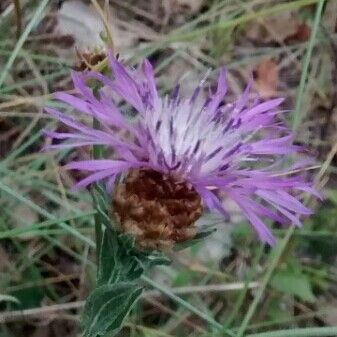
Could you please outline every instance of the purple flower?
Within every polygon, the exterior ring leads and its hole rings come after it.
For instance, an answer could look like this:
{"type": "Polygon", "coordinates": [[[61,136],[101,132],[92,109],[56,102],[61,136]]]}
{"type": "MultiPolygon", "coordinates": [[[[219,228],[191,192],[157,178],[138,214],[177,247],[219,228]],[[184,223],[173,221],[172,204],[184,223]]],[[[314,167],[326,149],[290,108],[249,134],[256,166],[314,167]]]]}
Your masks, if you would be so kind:
{"type": "Polygon", "coordinates": [[[76,94],[56,93],[54,98],[74,108],[79,113],[85,114],[99,121],[101,126],[99,130],[84,124],[61,112],[51,108],[45,108],[48,113],[73,131],[60,133],[47,131],[47,136],[63,141],[48,148],[74,148],[82,146],[100,144],[111,150],[111,159],[77,161],[69,163],[66,168],[90,172],[88,176],[76,184],[74,188],[81,188],[101,180],[106,180],[108,186],[112,187],[118,174],[134,169],[149,169],[172,177],[179,182],[183,181],[193,186],[201,198],[204,207],[218,212],[228,219],[226,204],[222,201],[223,197],[232,199],[239,207],[251,224],[262,241],[273,244],[274,238],[264,221],[268,219],[283,224],[301,225],[299,216],[312,214],[311,210],[304,206],[296,197],[303,191],[318,195],[314,189],[299,176],[280,168],[280,163],[284,156],[298,152],[299,146],[292,144],[292,134],[278,117],[282,112],[278,109],[283,99],[274,99],[263,102],[249,100],[250,83],[243,93],[235,102],[225,104],[224,99],[227,89],[224,69],[220,71],[216,90],[203,102],[199,94],[201,84],[190,97],[184,98],[179,95],[179,86],[175,88],[170,95],[160,97],[157,91],[152,66],[146,59],[137,70],[126,68],[110,55],[109,62],[113,75],[109,77],[93,71],[72,74],[76,94]],[[126,117],[116,105],[113,99],[120,96],[136,114],[135,118],[126,117]],[[87,83],[89,79],[98,81],[101,85],[96,95],[87,83]]]}

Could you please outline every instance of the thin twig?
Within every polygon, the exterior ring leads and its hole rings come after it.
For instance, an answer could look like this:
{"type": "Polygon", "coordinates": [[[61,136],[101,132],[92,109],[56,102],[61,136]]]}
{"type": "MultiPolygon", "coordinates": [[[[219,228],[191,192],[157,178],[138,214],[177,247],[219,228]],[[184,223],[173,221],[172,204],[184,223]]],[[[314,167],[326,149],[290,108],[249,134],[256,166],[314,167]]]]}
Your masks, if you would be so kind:
{"type": "Polygon", "coordinates": [[[96,0],[91,0],[92,3],[96,11],[101,18],[106,31],[107,37],[107,44],[108,46],[114,54],[115,50],[115,48],[113,40],[113,36],[111,28],[109,24],[109,14],[107,8],[106,9],[106,13],[105,13],[97,2],[96,0]]]}
{"type": "Polygon", "coordinates": [[[0,324],[10,322],[16,321],[28,318],[37,317],[42,318],[40,316],[55,313],[61,311],[76,309],[84,307],[85,301],[77,301],[75,302],[65,303],[46,306],[39,308],[28,309],[22,310],[18,310],[4,313],[0,315],[0,324]]]}
{"type": "Polygon", "coordinates": [[[18,40],[20,36],[22,31],[22,12],[20,2],[20,0],[13,0],[15,9],[16,21],[17,28],[16,33],[17,38],[18,40]]]}
{"type": "Polygon", "coordinates": [[[327,115],[326,121],[323,126],[322,129],[322,138],[324,139],[325,134],[329,127],[330,127],[334,109],[337,105],[337,89],[336,91],[337,85],[337,46],[331,35],[322,23],[321,26],[322,31],[327,38],[331,51],[330,55],[334,68],[331,73],[332,91],[332,95],[330,103],[330,106],[326,112],[326,117],[327,115]]]}
{"type": "Polygon", "coordinates": [[[202,319],[215,329],[221,331],[223,334],[223,336],[229,335],[230,336],[234,336],[234,335],[230,330],[226,329],[218,322],[212,317],[205,313],[201,311],[197,308],[188,302],[173,293],[171,289],[164,286],[160,285],[152,280],[152,279],[144,275],[140,278],[149,285],[156,289],[170,298],[183,307],[202,319]]]}
{"type": "Polygon", "coordinates": [[[319,26],[325,0],[320,0],[317,4],[315,19],[311,35],[308,45],[303,64],[302,69],[302,75],[300,79],[299,89],[298,89],[296,102],[293,116],[292,127],[293,131],[296,131],[300,124],[302,119],[301,109],[308,76],[307,76],[309,69],[312,54],[319,26]]]}
{"type": "MultiPolygon", "coordinates": [[[[172,293],[179,295],[194,293],[224,292],[227,291],[240,290],[245,289],[246,285],[244,282],[237,282],[239,283],[219,284],[209,285],[197,286],[177,287],[171,289],[172,293]]],[[[144,296],[157,296],[161,294],[158,290],[153,290],[144,292],[144,296]]],[[[247,286],[248,289],[251,289],[259,287],[260,283],[258,282],[250,282],[247,286]]]]}
{"type": "Polygon", "coordinates": [[[205,333],[206,331],[194,322],[188,319],[188,315],[186,318],[186,315],[182,315],[174,310],[171,309],[166,306],[155,299],[150,297],[151,298],[147,298],[144,300],[153,306],[158,308],[164,312],[169,314],[171,315],[181,322],[195,330],[198,330],[198,332],[203,332],[205,333]]]}
{"type": "MultiPolygon", "coordinates": [[[[54,314],[57,312],[82,308],[86,302],[84,301],[69,302],[71,303],[56,304],[48,306],[37,308],[23,310],[19,310],[8,312],[2,313],[0,316],[0,324],[34,317],[40,317],[44,315],[50,314],[54,314]]],[[[181,287],[174,288],[170,289],[171,293],[180,295],[185,294],[189,294],[199,292],[205,293],[210,292],[223,292],[228,291],[239,290],[244,289],[245,285],[242,281],[238,283],[220,284],[199,286],[181,287]]],[[[160,296],[164,294],[157,290],[150,290],[144,292],[142,296],[143,298],[160,296]]],[[[260,284],[257,282],[248,283],[248,288],[257,288],[260,284]]]]}
{"type": "Polygon", "coordinates": [[[1,73],[0,74],[0,89],[5,80],[9,71],[14,63],[18,55],[28,36],[34,27],[37,25],[41,18],[41,16],[45,8],[49,2],[49,0],[42,0],[39,5],[36,9],[32,18],[18,40],[15,47],[10,56],[7,62],[2,69],[1,73]]]}
{"type": "Polygon", "coordinates": [[[330,337],[335,337],[337,333],[337,327],[316,327],[312,328],[304,328],[292,329],[284,330],[272,331],[261,333],[247,335],[247,337],[330,337]]]}

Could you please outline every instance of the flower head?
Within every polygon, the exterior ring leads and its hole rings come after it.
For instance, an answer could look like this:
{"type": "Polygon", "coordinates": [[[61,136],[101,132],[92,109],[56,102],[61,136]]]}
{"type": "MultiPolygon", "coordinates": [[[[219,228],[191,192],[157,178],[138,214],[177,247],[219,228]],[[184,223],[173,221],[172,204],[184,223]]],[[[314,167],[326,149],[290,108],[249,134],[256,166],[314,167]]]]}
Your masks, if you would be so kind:
{"type": "Polygon", "coordinates": [[[73,72],[72,77],[76,94],[56,93],[55,98],[70,106],[79,112],[90,116],[99,122],[100,129],[92,128],[55,109],[46,108],[47,112],[72,130],[69,134],[47,131],[47,135],[62,142],[49,148],[74,148],[82,146],[100,144],[111,150],[111,158],[70,162],[66,168],[89,172],[88,176],[76,184],[75,188],[80,188],[101,180],[106,180],[109,190],[115,186],[114,206],[117,217],[122,225],[143,239],[147,236],[164,241],[183,241],[193,235],[193,223],[200,215],[201,205],[228,218],[224,198],[230,198],[236,203],[253,227],[262,241],[273,244],[274,238],[264,222],[268,219],[283,224],[300,225],[299,216],[311,214],[311,210],[305,207],[296,197],[301,191],[316,193],[301,177],[292,175],[286,170],[280,168],[280,159],[299,150],[299,146],[292,144],[292,134],[277,116],[281,114],[279,107],[284,99],[274,99],[263,102],[249,100],[250,83],[238,100],[225,104],[224,99],[227,89],[224,69],[220,71],[216,90],[203,102],[200,97],[200,84],[189,98],[180,97],[178,85],[168,96],[160,97],[156,87],[152,66],[146,59],[138,69],[126,68],[109,54],[109,62],[113,76],[106,76],[94,71],[73,72]],[[126,117],[116,105],[115,100],[118,96],[124,100],[135,117],[126,117]],[[89,79],[100,82],[100,88],[96,93],[87,85],[89,79]],[[121,182],[115,183],[116,179],[122,172],[127,177],[121,182]],[[144,235],[144,226],[149,228],[144,235]]]}

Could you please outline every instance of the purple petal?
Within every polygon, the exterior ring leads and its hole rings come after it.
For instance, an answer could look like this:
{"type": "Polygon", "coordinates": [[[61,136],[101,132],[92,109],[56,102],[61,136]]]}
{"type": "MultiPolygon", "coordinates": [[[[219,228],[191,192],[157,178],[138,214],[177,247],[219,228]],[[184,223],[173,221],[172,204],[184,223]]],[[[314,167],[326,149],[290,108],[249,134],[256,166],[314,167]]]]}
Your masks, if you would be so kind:
{"type": "MultiPolygon", "coordinates": [[[[74,184],[73,190],[77,190],[81,188],[85,187],[95,182],[105,179],[109,177],[110,179],[114,177],[117,174],[133,167],[137,167],[138,166],[130,163],[125,163],[117,165],[114,167],[109,169],[105,169],[92,174],[80,181],[75,185],[74,184]]],[[[75,162],[74,162],[72,166],[76,168],[75,162]]],[[[80,167],[80,163],[79,165],[76,167],[80,167]]],[[[99,165],[101,164],[96,164],[99,165]]]]}
{"type": "Polygon", "coordinates": [[[122,97],[126,100],[125,101],[132,105],[138,112],[143,113],[145,112],[145,108],[143,104],[142,100],[139,94],[138,85],[121,64],[110,54],[108,56],[111,67],[115,77],[115,82],[111,88],[122,97]]]}
{"type": "Polygon", "coordinates": [[[289,135],[284,137],[272,139],[264,139],[250,144],[251,150],[252,153],[256,154],[260,154],[264,155],[269,154],[273,155],[278,154],[289,154],[297,151],[301,148],[300,146],[292,145],[291,143],[292,135],[289,135]]]}
{"type": "Polygon", "coordinates": [[[234,111],[237,113],[241,112],[241,111],[248,102],[249,94],[251,90],[251,88],[253,84],[253,78],[250,78],[250,79],[244,91],[237,101],[235,105],[235,107],[234,111]]]}
{"type": "Polygon", "coordinates": [[[276,221],[282,224],[285,224],[289,223],[289,220],[275,213],[266,207],[261,205],[254,201],[245,197],[241,196],[241,199],[244,200],[247,205],[258,215],[264,217],[270,218],[271,220],[276,221]]]}
{"type": "Polygon", "coordinates": [[[227,91],[226,76],[226,70],[222,67],[219,74],[217,88],[216,92],[211,99],[207,106],[207,110],[210,116],[214,116],[215,113],[219,105],[223,99],[227,91]]]}
{"type": "Polygon", "coordinates": [[[115,176],[116,174],[115,170],[112,169],[108,170],[100,171],[90,175],[84,179],[80,181],[73,186],[71,190],[74,191],[78,191],[78,190],[87,186],[91,184],[106,178],[115,176]]]}
{"type": "Polygon", "coordinates": [[[251,118],[259,114],[272,110],[281,104],[284,100],[284,98],[276,98],[278,99],[274,99],[261,103],[250,109],[245,110],[245,112],[243,112],[244,116],[243,118],[246,120],[249,118],[251,118]]]}
{"type": "Polygon", "coordinates": [[[276,241],[271,232],[267,227],[255,213],[247,207],[244,207],[241,202],[241,208],[248,219],[258,234],[261,241],[268,243],[270,246],[274,246],[276,243],[276,241]]]}
{"type": "Polygon", "coordinates": [[[87,140],[91,141],[93,139],[85,135],[78,133],[62,133],[56,132],[49,130],[43,130],[43,133],[45,136],[57,139],[78,139],[87,140]]]}
{"type": "Polygon", "coordinates": [[[88,102],[73,95],[68,94],[63,92],[57,92],[53,94],[54,98],[67,104],[73,107],[78,110],[87,114],[91,115],[91,113],[88,102]]]}
{"type": "Polygon", "coordinates": [[[132,163],[128,163],[123,161],[113,160],[105,160],[101,159],[103,160],[93,160],[77,161],[71,162],[64,166],[66,169],[75,170],[93,171],[100,170],[106,170],[110,169],[123,170],[128,168],[133,165],[132,163]]]}
{"type": "Polygon", "coordinates": [[[84,133],[91,134],[92,134],[94,130],[89,128],[86,126],[76,121],[72,118],[54,109],[46,107],[45,110],[48,114],[62,122],[64,124],[68,126],[84,133]]]}
{"type": "Polygon", "coordinates": [[[210,210],[214,210],[218,211],[221,215],[223,215],[225,220],[228,221],[229,219],[229,215],[226,211],[218,198],[211,192],[205,188],[195,185],[195,187],[202,199],[210,210]]]}
{"type": "Polygon", "coordinates": [[[245,198],[242,198],[242,196],[234,194],[231,194],[231,196],[241,209],[257,233],[261,241],[265,242],[272,246],[274,246],[276,242],[271,232],[268,228],[261,220],[256,214],[254,211],[254,207],[253,207],[248,203],[247,203],[245,198]]]}
{"type": "Polygon", "coordinates": [[[146,59],[143,62],[142,67],[144,74],[145,78],[147,81],[150,91],[151,95],[153,99],[158,99],[158,94],[155,81],[153,68],[150,62],[146,59]]]}
{"type": "Polygon", "coordinates": [[[274,205],[279,205],[293,212],[306,215],[312,214],[312,211],[299,202],[298,200],[286,192],[282,190],[278,189],[280,190],[272,191],[260,190],[255,193],[267,201],[268,201],[274,205]]]}

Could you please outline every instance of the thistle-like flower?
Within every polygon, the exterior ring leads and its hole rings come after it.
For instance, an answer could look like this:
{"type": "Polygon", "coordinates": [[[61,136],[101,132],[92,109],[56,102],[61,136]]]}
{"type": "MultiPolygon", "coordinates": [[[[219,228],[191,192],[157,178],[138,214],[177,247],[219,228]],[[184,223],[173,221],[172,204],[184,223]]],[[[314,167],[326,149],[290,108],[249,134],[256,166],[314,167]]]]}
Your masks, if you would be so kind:
{"type": "Polygon", "coordinates": [[[88,126],[55,109],[46,108],[47,112],[72,130],[68,133],[47,131],[47,135],[62,142],[49,148],[73,148],[95,144],[105,145],[106,159],[71,162],[65,167],[69,169],[90,172],[88,176],[76,184],[74,188],[82,188],[103,179],[112,195],[113,213],[121,229],[134,235],[139,246],[147,248],[160,248],[189,239],[195,235],[194,223],[200,217],[203,208],[218,212],[228,219],[225,200],[230,199],[236,203],[255,230],[261,240],[270,244],[274,244],[274,238],[264,221],[271,220],[283,224],[301,225],[299,216],[311,214],[311,210],[304,206],[297,197],[303,191],[315,194],[315,190],[299,176],[292,174],[290,169],[281,168],[280,163],[284,156],[298,152],[300,147],[292,144],[292,134],[280,120],[279,115],[283,112],[278,109],[283,99],[274,99],[262,102],[257,99],[252,102],[249,98],[250,84],[236,101],[227,104],[224,99],[227,89],[224,69],[220,71],[216,88],[204,102],[200,97],[201,83],[189,98],[180,97],[178,85],[169,95],[159,97],[151,64],[146,60],[136,69],[127,68],[109,54],[109,63],[113,76],[106,76],[95,71],[73,72],[72,77],[76,93],[72,95],[65,93],[56,93],[55,98],[82,113],[90,116],[99,122],[99,129],[88,126]],[[128,117],[116,104],[116,97],[122,98],[128,107],[128,117]],[[93,91],[87,83],[94,81],[100,83],[100,88],[93,91]]]}

